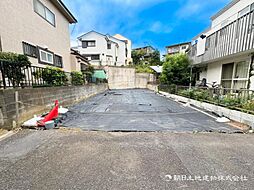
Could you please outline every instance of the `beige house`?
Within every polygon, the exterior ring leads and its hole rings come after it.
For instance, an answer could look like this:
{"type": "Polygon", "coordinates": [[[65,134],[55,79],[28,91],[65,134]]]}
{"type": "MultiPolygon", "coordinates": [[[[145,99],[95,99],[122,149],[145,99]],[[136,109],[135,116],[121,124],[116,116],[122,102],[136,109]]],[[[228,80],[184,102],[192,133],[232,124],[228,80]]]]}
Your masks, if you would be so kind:
{"type": "Polygon", "coordinates": [[[167,46],[166,49],[167,55],[173,55],[179,53],[184,53],[184,54],[188,52],[190,48],[191,42],[183,42],[185,43],[181,43],[167,46]]]}
{"type": "Polygon", "coordinates": [[[88,60],[85,56],[83,56],[77,51],[73,49],[71,49],[71,70],[74,71],[83,71],[87,69],[90,64],[88,60]]]}
{"type": "Polygon", "coordinates": [[[69,25],[78,22],[61,0],[0,0],[0,51],[7,52],[13,52],[28,55],[31,61],[34,66],[45,67],[48,65],[62,68],[66,71],[71,71],[70,37],[69,29],[69,25]]]}

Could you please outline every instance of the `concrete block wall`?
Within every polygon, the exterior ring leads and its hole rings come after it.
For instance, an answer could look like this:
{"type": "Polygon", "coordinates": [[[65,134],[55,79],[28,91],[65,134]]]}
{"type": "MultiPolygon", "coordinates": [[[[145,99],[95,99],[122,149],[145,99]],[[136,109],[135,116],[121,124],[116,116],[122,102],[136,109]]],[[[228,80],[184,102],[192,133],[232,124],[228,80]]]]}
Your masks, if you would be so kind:
{"type": "Polygon", "coordinates": [[[54,104],[54,100],[59,100],[60,105],[64,106],[68,106],[72,105],[89,97],[105,91],[109,88],[107,84],[100,84],[98,85],[93,85],[61,87],[54,87],[30,89],[22,89],[14,90],[16,89],[4,90],[0,90],[0,128],[4,128],[8,129],[12,128],[13,121],[15,121],[18,119],[19,124],[23,122],[28,119],[32,118],[34,114],[40,114],[51,109],[54,104]],[[18,104],[15,98],[15,91],[18,95],[18,104]]]}
{"type": "Polygon", "coordinates": [[[159,93],[167,97],[181,102],[190,103],[190,104],[202,109],[218,114],[219,116],[223,116],[228,118],[231,120],[239,122],[247,125],[253,128],[254,128],[254,115],[249,114],[235,110],[233,110],[223,107],[212,104],[206,103],[207,102],[202,102],[184,97],[159,91],[161,92],[159,93]]]}
{"type": "Polygon", "coordinates": [[[147,88],[148,83],[150,82],[154,82],[155,76],[154,78],[153,74],[145,73],[136,73],[136,72],[135,68],[117,67],[106,67],[105,69],[107,73],[108,79],[109,88],[112,89],[126,89],[143,88],[147,88]]]}

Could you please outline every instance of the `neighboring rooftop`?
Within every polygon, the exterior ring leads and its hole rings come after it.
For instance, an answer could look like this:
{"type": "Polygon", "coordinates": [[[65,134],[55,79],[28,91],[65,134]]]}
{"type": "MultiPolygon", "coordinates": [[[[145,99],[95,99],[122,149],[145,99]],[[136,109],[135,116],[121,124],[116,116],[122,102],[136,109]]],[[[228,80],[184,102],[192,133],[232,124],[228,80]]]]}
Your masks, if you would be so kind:
{"type": "Polygon", "coordinates": [[[241,0],[232,0],[231,2],[218,12],[213,16],[212,15],[211,20],[215,20],[217,18],[232,7],[233,6],[241,0]]]}
{"type": "Polygon", "coordinates": [[[149,48],[149,47],[153,49],[154,50],[156,49],[151,46],[145,46],[143,47],[135,48],[132,50],[139,50],[149,48]]]}
{"type": "Polygon", "coordinates": [[[162,73],[163,67],[164,66],[150,66],[151,69],[155,71],[155,72],[159,74],[162,73]]]}
{"type": "MultiPolygon", "coordinates": [[[[121,42],[125,42],[126,44],[126,40],[122,40],[108,34],[103,34],[99,32],[92,30],[88,32],[84,34],[83,34],[76,39],[81,40],[83,36],[84,36],[90,33],[95,33],[105,37],[106,38],[113,42],[113,41],[108,38],[111,38],[121,42]]],[[[114,43],[116,43],[115,41],[114,43]]]]}
{"type": "Polygon", "coordinates": [[[168,48],[178,46],[189,44],[192,42],[182,42],[184,43],[175,44],[167,46],[165,47],[168,48]]]}

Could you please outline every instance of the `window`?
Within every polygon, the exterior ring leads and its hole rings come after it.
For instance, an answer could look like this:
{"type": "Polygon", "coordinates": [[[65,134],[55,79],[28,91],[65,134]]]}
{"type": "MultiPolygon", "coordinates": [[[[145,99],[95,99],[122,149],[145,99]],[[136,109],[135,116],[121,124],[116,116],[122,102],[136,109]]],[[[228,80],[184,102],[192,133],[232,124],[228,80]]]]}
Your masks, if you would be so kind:
{"type": "Polygon", "coordinates": [[[91,60],[100,60],[100,55],[98,54],[96,55],[91,55],[91,60]]]}
{"type": "Polygon", "coordinates": [[[23,51],[25,55],[37,58],[37,47],[25,42],[22,42],[23,46],[23,51]]]}
{"type": "Polygon", "coordinates": [[[94,40],[90,41],[82,41],[82,48],[93,47],[97,46],[96,45],[96,41],[94,40]]]}
{"type": "Polygon", "coordinates": [[[39,59],[41,63],[52,64],[53,66],[54,62],[53,58],[54,54],[45,50],[39,49],[39,55],[40,55],[39,59]]]}
{"type": "Polygon", "coordinates": [[[45,6],[38,0],[34,0],[34,11],[42,17],[47,21],[54,26],[55,26],[55,15],[45,6]]]}
{"type": "Polygon", "coordinates": [[[61,56],[55,55],[55,66],[61,68],[63,67],[63,60],[61,56]]]}
{"type": "Polygon", "coordinates": [[[230,64],[226,64],[222,65],[222,86],[225,88],[231,88],[232,83],[233,71],[234,67],[234,63],[228,63],[230,64]]]}
{"type": "Polygon", "coordinates": [[[246,88],[247,86],[249,70],[249,63],[246,61],[240,61],[242,62],[226,64],[222,66],[222,86],[226,88],[232,88],[237,89],[246,88]]]}
{"type": "Polygon", "coordinates": [[[182,46],[181,50],[182,49],[183,50],[187,49],[187,46],[182,46]]]}
{"type": "Polygon", "coordinates": [[[111,49],[111,42],[107,42],[107,49],[111,49]]]}

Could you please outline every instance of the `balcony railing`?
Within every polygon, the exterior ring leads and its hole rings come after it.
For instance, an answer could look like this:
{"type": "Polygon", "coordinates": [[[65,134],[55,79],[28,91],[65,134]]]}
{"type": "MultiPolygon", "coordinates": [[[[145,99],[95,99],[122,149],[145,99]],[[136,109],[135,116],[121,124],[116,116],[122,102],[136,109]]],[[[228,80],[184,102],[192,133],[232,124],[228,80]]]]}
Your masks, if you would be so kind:
{"type": "Polygon", "coordinates": [[[209,61],[227,56],[238,53],[243,52],[254,49],[254,10],[245,15],[239,18],[235,21],[227,25],[221,29],[208,36],[206,40],[206,49],[204,54],[200,56],[196,56],[197,49],[197,45],[194,45],[191,47],[190,56],[194,64],[204,63],[209,61]]]}

